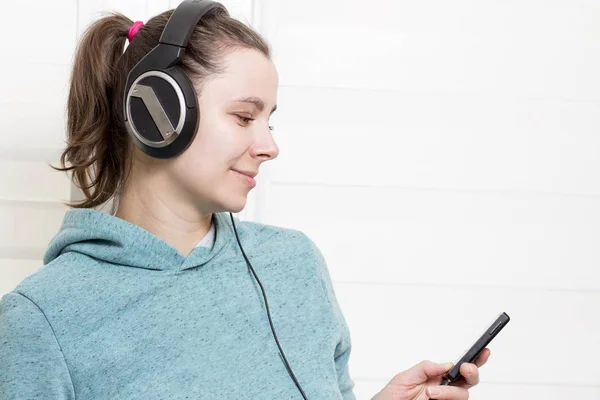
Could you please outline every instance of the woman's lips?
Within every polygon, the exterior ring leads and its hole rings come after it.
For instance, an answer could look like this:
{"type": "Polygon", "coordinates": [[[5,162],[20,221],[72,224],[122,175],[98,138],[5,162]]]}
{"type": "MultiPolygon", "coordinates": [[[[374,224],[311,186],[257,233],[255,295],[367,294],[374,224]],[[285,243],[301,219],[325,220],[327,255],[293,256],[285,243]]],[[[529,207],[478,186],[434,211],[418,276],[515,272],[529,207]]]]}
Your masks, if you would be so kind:
{"type": "Polygon", "coordinates": [[[242,172],[235,170],[232,169],[232,170],[235,174],[236,175],[252,188],[256,186],[256,182],[254,178],[252,176],[242,172]]]}

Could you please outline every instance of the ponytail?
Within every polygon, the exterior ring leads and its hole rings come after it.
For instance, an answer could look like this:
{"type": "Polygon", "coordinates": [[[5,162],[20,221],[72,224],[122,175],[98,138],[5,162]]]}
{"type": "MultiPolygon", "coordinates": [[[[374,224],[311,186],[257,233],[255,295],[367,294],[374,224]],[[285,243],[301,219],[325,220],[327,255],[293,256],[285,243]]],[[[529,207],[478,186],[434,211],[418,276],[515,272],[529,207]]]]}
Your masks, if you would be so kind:
{"type": "Polygon", "coordinates": [[[118,117],[115,113],[113,96],[118,97],[120,93],[115,93],[116,74],[123,74],[119,69],[128,30],[133,21],[118,13],[114,13],[95,22],[87,29],[78,45],[75,56],[71,77],[67,108],[67,146],[60,158],[62,168],[52,167],[60,171],[72,171],[72,182],[83,191],[85,199],[78,203],[72,203],[68,205],[75,208],[91,208],[103,204],[117,192],[125,174],[128,143],[127,135],[119,135],[118,117]],[[64,167],[68,161],[70,166],[64,167]]]}

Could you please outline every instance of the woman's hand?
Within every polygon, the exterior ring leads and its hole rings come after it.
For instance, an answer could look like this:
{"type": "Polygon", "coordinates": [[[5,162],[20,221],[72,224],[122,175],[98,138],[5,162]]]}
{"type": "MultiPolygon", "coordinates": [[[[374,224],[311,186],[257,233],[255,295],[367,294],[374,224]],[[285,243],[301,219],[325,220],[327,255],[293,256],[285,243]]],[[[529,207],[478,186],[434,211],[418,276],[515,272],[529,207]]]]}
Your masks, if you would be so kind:
{"type": "Polygon", "coordinates": [[[479,368],[486,363],[490,355],[490,351],[486,347],[476,360],[474,364],[465,363],[461,365],[460,372],[464,379],[460,380],[451,386],[439,386],[442,379],[442,375],[452,368],[453,364],[449,363],[440,364],[429,361],[423,361],[409,369],[396,375],[376,396],[373,400],[426,400],[430,399],[443,400],[467,400],[469,396],[468,390],[479,383],[479,368]]]}

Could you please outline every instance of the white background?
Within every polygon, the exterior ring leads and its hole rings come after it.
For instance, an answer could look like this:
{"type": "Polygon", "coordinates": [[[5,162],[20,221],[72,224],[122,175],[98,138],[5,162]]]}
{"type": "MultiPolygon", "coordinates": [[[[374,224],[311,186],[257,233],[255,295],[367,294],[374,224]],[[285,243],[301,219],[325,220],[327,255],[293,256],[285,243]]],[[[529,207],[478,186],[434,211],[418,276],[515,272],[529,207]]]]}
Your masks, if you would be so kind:
{"type": "MultiPolygon", "coordinates": [[[[499,312],[507,311],[513,320],[491,345],[493,356],[482,372],[482,384],[472,391],[471,399],[600,399],[600,321],[600,178],[600,4],[591,0],[428,0],[424,1],[354,0],[242,0],[223,2],[235,16],[251,24],[270,41],[280,75],[279,108],[272,119],[281,153],[279,159],[265,164],[242,218],[303,230],[319,245],[327,260],[339,301],[351,329],[353,345],[350,367],[358,399],[368,399],[398,372],[425,358],[453,362],[499,312]]],[[[63,145],[65,104],[72,57],[79,34],[103,11],[119,10],[134,20],[144,20],[179,3],[166,0],[63,0],[26,2],[10,0],[3,4],[0,118],[4,138],[0,143],[0,296],[40,267],[45,247],[57,230],[66,209],[61,203],[75,193],[66,176],[49,168],[47,162],[57,163],[63,145]]]]}

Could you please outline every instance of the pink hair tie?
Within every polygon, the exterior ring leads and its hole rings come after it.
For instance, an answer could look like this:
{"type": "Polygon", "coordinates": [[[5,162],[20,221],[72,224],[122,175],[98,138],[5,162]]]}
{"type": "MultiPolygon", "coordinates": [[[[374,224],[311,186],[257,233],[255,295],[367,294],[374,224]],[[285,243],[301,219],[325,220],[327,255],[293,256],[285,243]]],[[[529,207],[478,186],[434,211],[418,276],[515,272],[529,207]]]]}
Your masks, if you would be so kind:
{"type": "Polygon", "coordinates": [[[129,42],[131,42],[137,33],[141,28],[144,24],[142,21],[136,21],[130,26],[128,30],[127,35],[129,42]]]}

